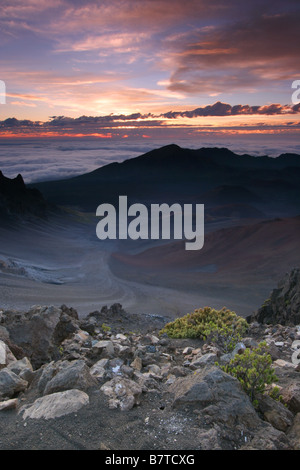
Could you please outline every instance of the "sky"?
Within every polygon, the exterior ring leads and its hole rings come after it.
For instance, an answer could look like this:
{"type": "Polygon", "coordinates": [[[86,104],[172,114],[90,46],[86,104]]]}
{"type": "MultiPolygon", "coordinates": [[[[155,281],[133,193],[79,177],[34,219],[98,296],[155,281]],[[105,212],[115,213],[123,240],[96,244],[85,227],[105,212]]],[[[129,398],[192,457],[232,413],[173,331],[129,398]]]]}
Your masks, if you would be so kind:
{"type": "Polygon", "coordinates": [[[93,137],[101,139],[138,138],[143,139],[205,136],[276,135],[297,138],[300,128],[300,83],[300,0],[252,0],[248,2],[237,0],[50,0],[0,0],[0,138],[53,137],[93,137]]]}

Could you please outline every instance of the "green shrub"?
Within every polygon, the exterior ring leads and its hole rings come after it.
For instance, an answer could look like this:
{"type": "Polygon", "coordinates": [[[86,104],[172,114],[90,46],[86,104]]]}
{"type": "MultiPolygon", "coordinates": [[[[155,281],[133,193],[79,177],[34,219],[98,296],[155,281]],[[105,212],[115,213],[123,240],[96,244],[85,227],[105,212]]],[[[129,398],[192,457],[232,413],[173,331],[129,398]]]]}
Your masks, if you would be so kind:
{"type": "Polygon", "coordinates": [[[225,334],[229,336],[235,334],[243,334],[246,330],[248,326],[246,320],[239,316],[234,312],[224,308],[220,310],[216,310],[209,307],[205,307],[196,310],[192,313],[186,315],[182,317],[178,318],[174,321],[167,324],[165,326],[159,333],[165,333],[172,338],[199,338],[205,340],[212,334],[225,334]]]}
{"type": "Polygon", "coordinates": [[[255,399],[258,394],[262,394],[265,390],[266,386],[278,380],[271,365],[272,365],[272,358],[268,352],[268,348],[265,342],[261,342],[258,347],[252,350],[246,348],[242,354],[236,354],[234,358],[226,365],[221,367],[222,370],[237,378],[240,382],[244,390],[249,396],[252,402],[255,404],[255,399]]]}
{"type": "Polygon", "coordinates": [[[237,331],[234,327],[225,325],[227,326],[221,327],[223,328],[218,328],[209,335],[207,339],[212,342],[216,344],[224,353],[229,353],[233,351],[237,343],[242,340],[242,335],[238,329],[237,331]]]}

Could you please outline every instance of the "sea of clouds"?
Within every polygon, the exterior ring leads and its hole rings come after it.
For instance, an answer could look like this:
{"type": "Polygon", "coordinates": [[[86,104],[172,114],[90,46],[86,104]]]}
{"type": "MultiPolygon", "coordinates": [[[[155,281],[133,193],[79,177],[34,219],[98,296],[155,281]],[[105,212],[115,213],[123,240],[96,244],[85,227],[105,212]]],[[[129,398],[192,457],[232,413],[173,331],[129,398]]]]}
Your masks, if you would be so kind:
{"type": "Polygon", "coordinates": [[[222,137],[211,140],[202,138],[190,140],[180,140],[171,142],[165,141],[154,141],[150,139],[121,141],[85,138],[33,139],[0,139],[0,169],[6,177],[12,178],[21,173],[26,183],[67,178],[86,173],[113,162],[120,162],[141,155],[146,152],[169,144],[174,143],[182,147],[194,149],[204,147],[226,147],[241,155],[247,153],[254,156],[267,155],[275,157],[283,153],[295,153],[300,154],[300,143],[294,138],[279,136],[222,137]]]}

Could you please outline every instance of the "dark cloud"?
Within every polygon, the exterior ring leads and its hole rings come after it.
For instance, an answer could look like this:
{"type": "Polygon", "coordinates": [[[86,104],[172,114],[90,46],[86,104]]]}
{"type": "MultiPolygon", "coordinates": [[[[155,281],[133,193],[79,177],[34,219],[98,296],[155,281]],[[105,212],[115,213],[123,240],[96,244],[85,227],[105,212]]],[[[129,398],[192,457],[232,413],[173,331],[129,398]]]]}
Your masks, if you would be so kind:
{"type": "Polygon", "coordinates": [[[269,115],[296,114],[300,112],[300,106],[298,105],[291,106],[278,104],[274,104],[261,106],[238,105],[232,106],[228,104],[220,102],[216,102],[215,104],[195,109],[191,111],[177,112],[168,112],[161,115],[163,117],[171,119],[182,117],[192,118],[204,116],[224,116],[247,115],[269,115]]]}
{"type": "Polygon", "coordinates": [[[287,105],[275,104],[260,106],[238,105],[232,105],[218,101],[212,105],[197,108],[190,111],[171,111],[159,115],[135,113],[128,115],[116,115],[112,114],[105,116],[81,116],[77,118],[73,118],[64,116],[51,116],[48,122],[44,122],[25,120],[19,120],[15,118],[10,118],[0,121],[0,129],[6,130],[27,131],[35,130],[44,131],[58,130],[78,132],[92,132],[110,129],[116,129],[125,123],[129,123],[131,127],[140,128],[151,127],[160,127],[163,123],[163,119],[189,118],[222,116],[253,115],[295,115],[300,113],[300,104],[292,106],[287,105]]]}
{"type": "Polygon", "coordinates": [[[269,88],[276,82],[293,79],[295,71],[295,64],[299,62],[300,24],[300,12],[299,3],[287,0],[282,7],[282,2],[268,2],[273,8],[264,8],[266,2],[261,2],[261,6],[255,2],[257,9],[249,7],[247,17],[236,15],[236,6],[232,10],[232,18],[220,23],[216,22],[212,28],[203,28],[196,31],[192,30],[189,35],[177,37],[173,45],[173,71],[170,77],[169,90],[190,93],[200,93],[206,91],[221,93],[241,89],[247,90],[264,85],[269,88]]]}

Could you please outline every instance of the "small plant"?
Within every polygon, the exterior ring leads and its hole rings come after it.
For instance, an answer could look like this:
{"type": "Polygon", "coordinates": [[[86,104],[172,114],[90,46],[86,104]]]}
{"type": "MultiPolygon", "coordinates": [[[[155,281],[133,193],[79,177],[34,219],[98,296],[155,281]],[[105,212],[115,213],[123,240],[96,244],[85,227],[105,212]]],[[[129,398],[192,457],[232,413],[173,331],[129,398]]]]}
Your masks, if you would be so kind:
{"type": "Polygon", "coordinates": [[[283,400],[283,396],[280,394],[280,390],[279,387],[276,386],[275,385],[269,393],[269,396],[276,401],[278,401],[282,403],[286,406],[286,405],[283,400]]]}
{"type": "Polygon", "coordinates": [[[246,348],[242,354],[236,354],[234,358],[226,365],[221,367],[222,370],[237,378],[240,382],[244,390],[248,395],[255,406],[256,402],[256,398],[258,394],[262,394],[265,390],[266,386],[278,380],[271,365],[272,365],[272,359],[268,351],[266,342],[261,342],[258,347],[252,350],[246,348]]]}
{"type": "Polygon", "coordinates": [[[109,332],[111,329],[112,328],[104,323],[101,325],[102,330],[105,332],[109,332]]]}
{"type": "Polygon", "coordinates": [[[269,298],[265,300],[262,306],[263,308],[268,306],[271,302],[271,299],[269,298]]]}
{"type": "Polygon", "coordinates": [[[218,310],[209,307],[205,307],[196,310],[192,313],[179,318],[174,321],[167,324],[165,326],[159,333],[165,333],[172,338],[199,338],[205,340],[212,334],[227,335],[228,337],[235,335],[242,335],[247,330],[248,326],[246,320],[236,314],[236,313],[225,308],[218,310]]]}

